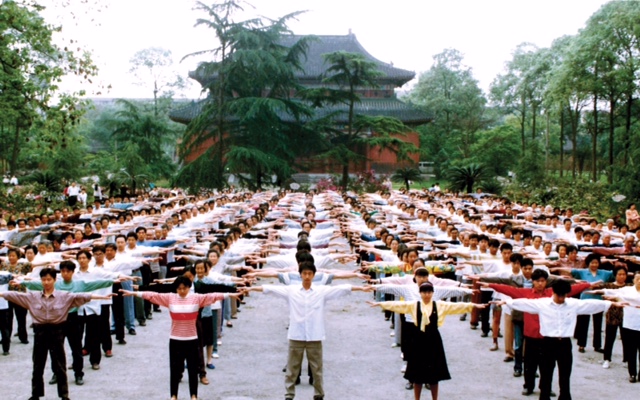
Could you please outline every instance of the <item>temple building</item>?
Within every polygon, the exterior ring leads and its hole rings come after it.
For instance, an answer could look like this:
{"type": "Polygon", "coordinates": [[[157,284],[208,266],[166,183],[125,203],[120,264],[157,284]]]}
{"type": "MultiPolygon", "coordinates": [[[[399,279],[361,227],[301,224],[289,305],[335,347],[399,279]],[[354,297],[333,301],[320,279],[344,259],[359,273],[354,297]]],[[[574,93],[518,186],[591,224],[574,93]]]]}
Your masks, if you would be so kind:
{"type": "MultiPolygon", "coordinates": [[[[419,136],[414,128],[432,121],[428,114],[401,101],[396,97],[395,89],[401,87],[415,77],[414,72],[394,67],[375,58],[366,51],[353,33],[341,36],[327,35],[313,36],[317,39],[311,41],[301,70],[296,72],[296,77],[301,85],[310,88],[327,86],[322,81],[323,75],[329,67],[322,55],[339,51],[361,54],[367,60],[375,63],[381,75],[377,80],[377,87],[362,87],[357,90],[361,100],[355,106],[355,113],[373,117],[378,116],[393,117],[403,122],[411,131],[397,136],[419,148],[419,136]]],[[[417,166],[419,159],[419,153],[410,154],[411,160],[399,162],[393,152],[368,146],[359,150],[366,157],[366,161],[354,163],[350,169],[351,173],[372,169],[380,173],[389,173],[402,166],[417,166]]],[[[325,159],[315,159],[310,149],[309,157],[301,161],[307,167],[305,173],[339,173],[342,167],[325,159]]],[[[203,99],[170,112],[170,118],[175,122],[187,124],[201,112],[203,99]]],[[[334,121],[337,126],[347,125],[347,106],[342,104],[325,107],[317,110],[317,115],[322,116],[336,111],[340,111],[334,121]]],[[[186,162],[193,161],[215,143],[211,140],[202,144],[200,148],[184,158],[186,162]]],[[[303,36],[291,35],[283,38],[283,45],[293,45],[303,36]]],[[[202,85],[209,79],[192,72],[188,75],[202,85]]],[[[375,131],[369,134],[375,135],[375,131]]]]}

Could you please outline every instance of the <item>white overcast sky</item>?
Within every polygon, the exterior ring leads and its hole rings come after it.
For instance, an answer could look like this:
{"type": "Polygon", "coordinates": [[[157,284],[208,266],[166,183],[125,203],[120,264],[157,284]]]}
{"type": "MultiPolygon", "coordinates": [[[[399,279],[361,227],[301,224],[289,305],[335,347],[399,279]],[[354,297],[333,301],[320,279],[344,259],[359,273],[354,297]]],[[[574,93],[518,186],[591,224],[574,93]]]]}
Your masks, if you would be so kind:
{"type": "MultiPolygon", "coordinates": [[[[294,11],[307,10],[298,20],[291,22],[290,27],[296,34],[343,35],[351,29],[361,43],[374,57],[419,74],[432,66],[432,56],[447,48],[454,48],[465,54],[465,64],[471,67],[482,88],[486,91],[494,77],[501,72],[516,46],[523,42],[531,42],[540,47],[548,47],[558,36],[576,34],[606,0],[400,0],[249,0],[255,8],[251,13],[276,18],[294,11]]],[[[129,73],[129,60],[136,51],[149,47],[162,47],[171,50],[177,62],[188,53],[214,47],[216,43],[211,29],[193,27],[197,17],[207,18],[204,13],[194,11],[195,0],[101,0],[109,6],[97,13],[82,15],[74,21],[69,16],[73,8],[62,9],[66,17],[62,20],[65,38],[78,38],[85,47],[92,50],[94,59],[100,69],[99,80],[113,86],[109,92],[103,91],[103,97],[151,97],[149,90],[135,85],[129,73]]],[[[187,59],[177,66],[184,76],[197,65],[197,59],[187,59]]],[[[199,88],[196,82],[187,96],[196,98],[199,94],[199,88]]],[[[92,98],[97,89],[87,91],[92,98]]]]}

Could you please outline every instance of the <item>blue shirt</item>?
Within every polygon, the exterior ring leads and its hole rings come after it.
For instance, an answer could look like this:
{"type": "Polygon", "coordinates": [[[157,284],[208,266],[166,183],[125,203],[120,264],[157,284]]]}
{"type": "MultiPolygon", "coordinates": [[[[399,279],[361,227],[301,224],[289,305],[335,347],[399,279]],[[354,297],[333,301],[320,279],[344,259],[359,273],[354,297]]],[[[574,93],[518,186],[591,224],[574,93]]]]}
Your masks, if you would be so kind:
{"type": "MultiPolygon", "coordinates": [[[[574,278],[588,282],[592,282],[601,281],[605,283],[608,282],[613,282],[614,280],[613,272],[604,270],[598,269],[595,275],[587,268],[583,269],[574,269],[570,272],[574,278]]],[[[595,294],[588,294],[583,292],[580,297],[582,299],[598,299],[602,300],[602,296],[595,294]]]]}

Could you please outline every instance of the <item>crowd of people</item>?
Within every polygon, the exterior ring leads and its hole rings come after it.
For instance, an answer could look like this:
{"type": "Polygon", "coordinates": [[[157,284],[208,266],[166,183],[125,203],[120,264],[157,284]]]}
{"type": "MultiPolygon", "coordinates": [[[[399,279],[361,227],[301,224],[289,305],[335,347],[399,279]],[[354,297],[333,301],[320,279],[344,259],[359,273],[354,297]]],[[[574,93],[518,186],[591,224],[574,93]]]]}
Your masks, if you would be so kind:
{"type": "Polygon", "coordinates": [[[49,383],[57,385],[60,398],[69,398],[63,342],[69,342],[76,385],[84,385],[84,356],[88,356],[90,368],[99,371],[101,358],[114,356],[113,343],[125,346],[127,336],[137,335],[137,326],[152,325],[153,315],[166,306],[171,314],[170,351],[170,395],[175,400],[186,365],[191,399],[197,399],[199,384],[208,385],[207,370],[215,368],[223,331],[231,328],[248,293],[256,291],[284,298],[289,305],[289,353],[285,370],[285,399],[294,399],[305,352],[315,400],[324,399],[322,352],[325,302],[354,291],[373,292],[371,306],[383,308],[395,343],[407,364],[401,370],[417,400],[425,384],[437,400],[439,382],[450,379],[444,342],[438,331],[447,315],[458,314],[492,343],[488,350],[498,351],[502,337],[506,362],[513,362],[513,376],[523,379],[523,396],[535,392],[538,373],[541,400],[553,397],[552,379],[556,362],[559,370],[560,400],[570,399],[571,344],[574,337],[580,353],[587,351],[588,332],[592,324],[593,351],[602,353],[603,368],[611,367],[614,342],[619,329],[630,382],[637,381],[640,346],[640,235],[635,205],[630,206],[626,216],[629,225],[597,220],[586,213],[512,202],[507,199],[478,195],[458,196],[437,191],[370,193],[219,192],[197,195],[145,193],[135,197],[97,198],[85,207],[83,191],[72,184],[66,191],[69,207],[34,215],[3,215],[0,219],[0,326],[4,356],[9,356],[14,323],[20,343],[29,344],[29,310],[34,331],[32,400],[44,396],[43,376],[47,353],[51,354],[53,374],[49,383]],[[360,279],[365,285],[334,285],[336,279],[360,279]],[[261,285],[260,279],[277,278],[281,285],[261,285]]]}

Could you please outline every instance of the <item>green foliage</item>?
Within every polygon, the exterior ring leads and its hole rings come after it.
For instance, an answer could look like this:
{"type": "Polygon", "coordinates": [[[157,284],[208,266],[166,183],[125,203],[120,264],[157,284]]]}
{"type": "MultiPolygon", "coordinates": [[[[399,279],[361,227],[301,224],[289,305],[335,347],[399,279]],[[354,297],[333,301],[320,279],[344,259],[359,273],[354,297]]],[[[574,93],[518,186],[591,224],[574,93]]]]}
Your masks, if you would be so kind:
{"type": "Polygon", "coordinates": [[[483,165],[474,163],[464,165],[451,167],[447,173],[447,178],[449,181],[449,188],[456,192],[461,192],[472,193],[475,185],[479,184],[488,178],[486,167],[483,165]]]}
{"type": "Polygon", "coordinates": [[[517,183],[512,183],[505,188],[504,194],[514,201],[530,203],[534,202],[543,206],[548,204],[562,208],[572,208],[577,213],[585,208],[590,215],[600,220],[623,214],[625,204],[616,203],[612,198],[615,194],[605,182],[594,182],[584,179],[573,180],[549,177],[545,179],[543,184],[535,186],[523,186],[517,183]]]}
{"type": "Polygon", "coordinates": [[[472,69],[463,64],[463,54],[454,49],[447,49],[434,56],[434,65],[426,72],[421,75],[418,82],[408,97],[409,102],[423,109],[434,117],[434,121],[420,128],[422,159],[434,162],[436,175],[439,179],[448,168],[448,160],[453,159],[467,159],[473,155],[472,147],[477,138],[478,131],[486,128],[489,121],[486,112],[486,100],[476,80],[473,76],[472,69]]]}
{"type": "MultiPolygon", "coordinates": [[[[181,150],[181,154],[190,154],[208,141],[214,141],[213,152],[207,151],[202,162],[208,164],[217,163],[215,170],[228,172],[240,177],[250,176],[249,187],[260,188],[265,178],[275,174],[280,182],[286,181],[292,174],[296,158],[307,153],[308,148],[324,146],[318,132],[303,123],[311,119],[313,112],[308,106],[290,98],[290,94],[300,89],[294,74],[299,68],[311,38],[303,38],[290,47],[280,44],[282,35],[290,34],[287,24],[289,20],[296,17],[298,13],[290,14],[276,20],[256,19],[235,23],[230,16],[241,8],[236,0],[210,6],[199,3],[199,8],[209,14],[210,20],[199,19],[197,24],[213,28],[221,46],[212,51],[219,61],[201,63],[196,73],[204,80],[208,79],[204,86],[209,95],[199,116],[189,124],[181,150]]],[[[211,179],[199,179],[197,173],[187,166],[189,170],[180,176],[197,179],[189,185],[206,183],[222,189],[225,185],[223,174],[218,173],[211,179]]]]}
{"type": "Polygon", "coordinates": [[[24,142],[28,139],[62,142],[65,135],[78,120],[83,112],[78,97],[84,95],[83,91],[71,94],[63,94],[59,92],[59,85],[66,76],[74,75],[88,81],[96,74],[97,70],[88,53],[72,50],[78,46],[61,47],[55,44],[54,33],[59,32],[61,28],[48,25],[40,14],[45,8],[35,3],[12,1],[5,1],[0,4],[0,84],[0,131],[9,136],[0,156],[9,162],[10,170],[16,171],[24,142]]]}
{"type": "Polygon", "coordinates": [[[396,170],[391,177],[392,182],[397,182],[404,183],[407,191],[410,190],[410,182],[422,182],[422,176],[420,170],[414,167],[404,167],[396,170]]]}
{"type": "Polygon", "coordinates": [[[486,166],[488,173],[498,176],[506,176],[509,170],[513,169],[518,159],[519,150],[517,129],[509,125],[502,125],[490,130],[478,132],[477,137],[478,141],[471,146],[474,161],[486,166]]]}

